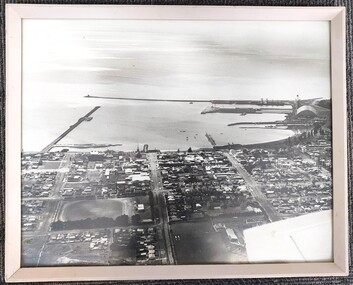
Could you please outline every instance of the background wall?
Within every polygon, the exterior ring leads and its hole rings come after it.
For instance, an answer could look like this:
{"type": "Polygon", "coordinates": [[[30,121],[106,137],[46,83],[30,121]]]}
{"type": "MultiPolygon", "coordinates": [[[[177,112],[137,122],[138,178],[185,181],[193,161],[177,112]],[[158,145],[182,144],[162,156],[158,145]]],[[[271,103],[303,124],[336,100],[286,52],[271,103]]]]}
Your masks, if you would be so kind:
{"type": "MultiPolygon", "coordinates": [[[[4,173],[5,155],[5,101],[6,99],[5,92],[5,3],[47,4],[124,4],[157,5],[214,5],[237,6],[342,6],[346,6],[347,16],[347,78],[348,132],[349,144],[349,189],[349,228],[352,229],[352,197],[350,193],[353,181],[352,170],[352,147],[351,142],[353,131],[352,97],[353,81],[352,73],[353,67],[353,38],[352,7],[353,5],[351,0],[280,0],[192,0],[100,0],[0,0],[0,34],[1,38],[0,45],[0,125],[0,212],[0,283],[4,283],[4,215],[5,205],[4,201],[5,189],[5,177],[4,173]]],[[[346,277],[304,278],[285,278],[251,279],[233,279],[211,280],[175,280],[153,281],[123,281],[101,282],[92,282],[89,284],[137,284],[144,285],[151,284],[187,285],[208,284],[212,285],[217,284],[223,285],[236,284],[242,285],[251,284],[348,284],[353,284],[353,268],[350,264],[350,276],[346,277]]],[[[352,234],[350,231],[350,253],[352,249],[352,234]]],[[[71,284],[83,283],[85,282],[73,282],[71,284]]],[[[58,282],[52,284],[62,284],[58,282]]]]}

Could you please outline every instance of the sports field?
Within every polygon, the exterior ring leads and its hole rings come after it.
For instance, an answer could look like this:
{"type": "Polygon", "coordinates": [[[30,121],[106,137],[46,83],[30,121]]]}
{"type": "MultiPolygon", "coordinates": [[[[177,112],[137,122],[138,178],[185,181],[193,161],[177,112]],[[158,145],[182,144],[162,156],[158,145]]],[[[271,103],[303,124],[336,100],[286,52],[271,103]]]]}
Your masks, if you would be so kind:
{"type": "Polygon", "coordinates": [[[79,220],[88,218],[95,219],[93,218],[104,217],[115,218],[121,215],[126,213],[126,207],[124,201],[116,200],[85,200],[81,201],[64,202],[61,210],[59,216],[59,220],[63,221],[74,220],[79,220]]]}

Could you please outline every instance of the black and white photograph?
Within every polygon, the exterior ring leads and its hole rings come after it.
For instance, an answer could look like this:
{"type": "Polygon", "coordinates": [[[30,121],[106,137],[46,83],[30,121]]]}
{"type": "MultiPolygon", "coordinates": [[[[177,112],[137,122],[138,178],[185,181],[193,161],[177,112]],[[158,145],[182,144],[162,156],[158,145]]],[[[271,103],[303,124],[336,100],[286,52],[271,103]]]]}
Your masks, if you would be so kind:
{"type": "Polygon", "coordinates": [[[24,19],[22,25],[22,132],[21,267],[84,265],[92,266],[227,264],[282,262],[328,262],[333,260],[332,237],[332,142],[330,21],[238,21],[180,20],[24,19]]]}

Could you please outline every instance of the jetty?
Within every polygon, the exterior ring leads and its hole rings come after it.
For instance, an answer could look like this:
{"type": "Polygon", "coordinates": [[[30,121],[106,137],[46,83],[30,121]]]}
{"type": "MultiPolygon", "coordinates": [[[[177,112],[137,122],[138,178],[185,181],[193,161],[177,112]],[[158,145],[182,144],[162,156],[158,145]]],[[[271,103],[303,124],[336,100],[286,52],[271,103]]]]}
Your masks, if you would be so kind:
{"type": "Polygon", "coordinates": [[[163,102],[186,103],[191,103],[189,104],[198,103],[212,103],[212,101],[211,100],[207,100],[183,99],[168,99],[148,98],[139,98],[119,97],[99,96],[97,96],[87,95],[83,97],[86,98],[101,99],[120,100],[135,101],[154,102],[163,102]]]}
{"type": "Polygon", "coordinates": [[[212,106],[214,105],[212,104],[211,106],[207,106],[202,112],[201,110],[201,114],[214,113],[216,113],[218,111],[219,107],[212,106]]]}
{"type": "Polygon", "coordinates": [[[212,146],[216,146],[216,143],[212,136],[210,134],[206,133],[205,135],[208,140],[211,144],[212,146]]]}
{"type": "Polygon", "coordinates": [[[230,123],[226,126],[233,126],[250,125],[274,125],[278,126],[295,127],[308,127],[312,125],[312,124],[304,122],[291,122],[284,120],[286,121],[276,121],[258,122],[242,122],[230,123]]]}
{"type": "Polygon", "coordinates": [[[267,113],[272,114],[290,114],[294,111],[292,110],[294,109],[285,107],[271,108],[265,107],[267,108],[260,107],[250,108],[252,107],[245,108],[232,106],[228,107],[213,106],[207,107],[201,112],[201,114],[214,113],[235,113],[243,115],[250,114],[263,114],[267,113]]]}
{"type": "MultiPolygon", "coordinates": [[[[103,96],[91,95],[87,95],[83,98],[98,99],[121,100],[137,101],[158,102],[177,102],[196,103],[200,103],[223,104],[231,104],[229,105],[238,104],[245,105],[270,106],[278,106],[293,105],[295,102],[295,100],[270,100],[266,99],[256,100],[246,100],[238,99],[240,100],[228,99],[168,99],[150,98],[128,97],[121,97],[103,96]]],[[[304,102],[309,101],[313,101],[314,99],[300,101],[304,102]]]]}
{"type": "Polygon", "coordinates": [[[226,126],[230,126],[245,125],[261,125],[276,124],[280,124],[284,122],[276,121],[268,121],[266,122],[242,122],[230,123],[226,126]]]}
{"type": "Polygon", "coordinates": [[[85,144],[57,144],[54,146],[58,147],[75,148],[79,149],[94,148],[105,148],[109,147],[122,146],[122,144],[98,144],[89,143],[85,144]]]}
{"type": "Polygon", "coordinates": [[[92,109],[92,110],[82,117],[78,119],[78,121],[72,125],[64,132],[58,137],[44,148],[41,151],[41,153],[45,153],[50,151],[56,144],[66,136],[83,122],[92,120],[92,117],[89,117],[101,107],[99,106],[97,106],[92,109]]]}

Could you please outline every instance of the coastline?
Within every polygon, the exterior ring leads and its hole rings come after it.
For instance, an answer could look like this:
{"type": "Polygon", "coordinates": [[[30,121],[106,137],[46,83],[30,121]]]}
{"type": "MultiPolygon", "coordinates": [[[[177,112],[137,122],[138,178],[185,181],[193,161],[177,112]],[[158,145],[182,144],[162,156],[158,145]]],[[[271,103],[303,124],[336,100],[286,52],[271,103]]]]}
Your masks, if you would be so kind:
{"type": "MultiPolygon", "coordinates": [[[[295,138],[300,135],[295,134],[286,138],[268,142],[249,144],[234,144],[220,145],[216,145],[213,147],[208,147],[194,148],[193,151],[213,151],[229,149],[256,148],[260,147],[267,148],[276,147],[280,147],[287,143],[289,138],[295,138]]],[[[176,149],[153,149],[148,152],[177,152],[178,148],[176,149]]],[[[119,152],[119,151],[126,152],[136,152],[133,149],[129,150],[114,150],[107,147],[101,147],[105,148],[100,151],[107,151],[109,150],[119,152]]],[[[70,153],[91,152],[86,148],[77,151],[69,150],[70,153]]],[[[40,151],[23,151],[22,154],[33,154],[40,153],[40,151]]],[[[54,146],[51,152],[60,152],[60,150],[54,150],[60,148],[65,148],[61,146],[54,146]]],[[[187,149],[182,149],[179,151],[187,151],[187,149]]]]}

